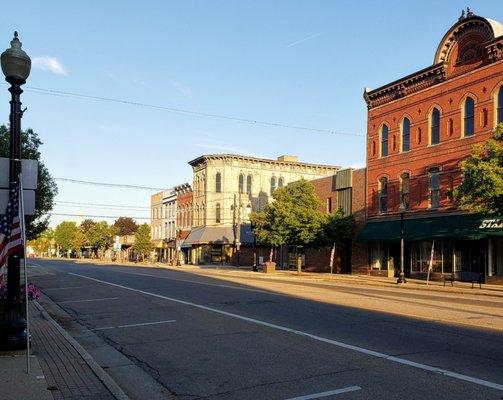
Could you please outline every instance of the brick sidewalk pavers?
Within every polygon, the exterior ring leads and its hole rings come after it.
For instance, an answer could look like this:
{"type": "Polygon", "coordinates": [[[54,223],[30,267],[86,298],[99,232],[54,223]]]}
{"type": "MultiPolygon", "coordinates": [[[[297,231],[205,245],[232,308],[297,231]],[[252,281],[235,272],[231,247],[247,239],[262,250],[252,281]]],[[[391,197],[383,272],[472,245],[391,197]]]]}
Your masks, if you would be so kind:
{"type": "Polygon", "coordinates": [[[111,400],[115,399],[78,352],[55,327],[51,322],[47,320],[35,306],[30,304],[30,314],[33,354],[37,356],[49,387],[55,400],[111,400]]]}

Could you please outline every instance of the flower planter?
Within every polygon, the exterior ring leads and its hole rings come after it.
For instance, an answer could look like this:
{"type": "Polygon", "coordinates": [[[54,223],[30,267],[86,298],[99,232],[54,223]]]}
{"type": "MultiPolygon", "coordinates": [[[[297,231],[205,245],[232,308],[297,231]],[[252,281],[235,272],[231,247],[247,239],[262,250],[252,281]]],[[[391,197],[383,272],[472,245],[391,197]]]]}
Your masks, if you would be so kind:
{"type": "Polygon", "coordinates": [[[263,272],[266,273],[274,273],[276,268],[276,264],[277,263],[268,261],[263,264],[263,272]]]}

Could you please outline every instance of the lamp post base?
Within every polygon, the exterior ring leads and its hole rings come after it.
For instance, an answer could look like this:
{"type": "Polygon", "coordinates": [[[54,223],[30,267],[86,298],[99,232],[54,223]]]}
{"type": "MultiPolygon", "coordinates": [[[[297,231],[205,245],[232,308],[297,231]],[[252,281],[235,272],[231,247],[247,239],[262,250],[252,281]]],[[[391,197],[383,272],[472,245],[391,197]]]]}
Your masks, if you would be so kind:
{"type": "Polygon", "coordinates": [[[19,317],[13,320],[5,320],[1,323],[0,328],[0,350],[13,350],[26,349],[27,341],[27,334],[26,321],[23,317],[19,317]]]}

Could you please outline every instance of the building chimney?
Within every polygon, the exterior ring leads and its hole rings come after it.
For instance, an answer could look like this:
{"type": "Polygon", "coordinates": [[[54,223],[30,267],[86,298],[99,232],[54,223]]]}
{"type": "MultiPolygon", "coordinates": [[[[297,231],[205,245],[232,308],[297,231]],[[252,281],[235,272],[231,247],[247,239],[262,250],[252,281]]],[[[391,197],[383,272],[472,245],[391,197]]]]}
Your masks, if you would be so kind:
{"type": "Polygon", "coordinates": [[[298,163],[299,161],[298,156],[288,155],[282,155],[277,158],[277,161],[283,162],[298,163]]]}

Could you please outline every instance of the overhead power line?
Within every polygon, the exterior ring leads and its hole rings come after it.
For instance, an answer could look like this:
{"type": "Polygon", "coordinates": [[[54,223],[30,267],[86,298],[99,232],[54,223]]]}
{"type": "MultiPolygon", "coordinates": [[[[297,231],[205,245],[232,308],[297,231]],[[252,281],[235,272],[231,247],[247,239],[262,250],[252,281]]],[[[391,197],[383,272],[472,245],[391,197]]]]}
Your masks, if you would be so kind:
{"type": "Polygon", "coordinates": [[[57,96],[71,97],[83,99],[116,103],[136,106],[166,111],[174,113],[194,116],[204,118],[219,119],[256,125],[266,126],[299,130],[327,134],[350,136],[360,137],[364,137],[365,135],[357,133],[342,132],[331,129],[316,128],[271,121],[256,119],[243,118],[230,115],[203,112],[175,107],[171,107],[152,104],[122,99],[105,97],[100,96],[88,95],[72,92],[28,86],[26,86],[26,91],[43,94],[57,96]]]}
{"type": "Polygon", "coordinates": [[[88,181],[66,178],[56,177],[55,180],[66,182],[79,184],[83,184],[97,186],[114,187],[118,188],[135,189],[153,191],[160,191],[167,190],[164,188],[143,186],[124,184],[110,183],[100,182],[88,181]]]}
{"type": "MultiPolygon", "coordinates": [[[[104,218],[117,219],[125,216],[119,216],[99,215],[78,214],[66,213],[55,213],[51,212],[46,214],[53,216],[66,216],[71,217],[92,218],[104,218]]],[[[151,220],[151,218],[149,217],[143,217],[131,216],[129,217],[133,219],[146,220],[151,220]]]]}
{"type": "Polygon", "coordinates": [[[107,208],[112,208],[129,209],[148,210],[151,208],[148,206],[142,206],[124,205],[114,204],[92,203],[79,202],[65,201],[55,201],[56,204],[59,204],[63,206],[71,206],[75,205],[76,206],[91,207],[96,208],[94,207],[107,208]]]}

